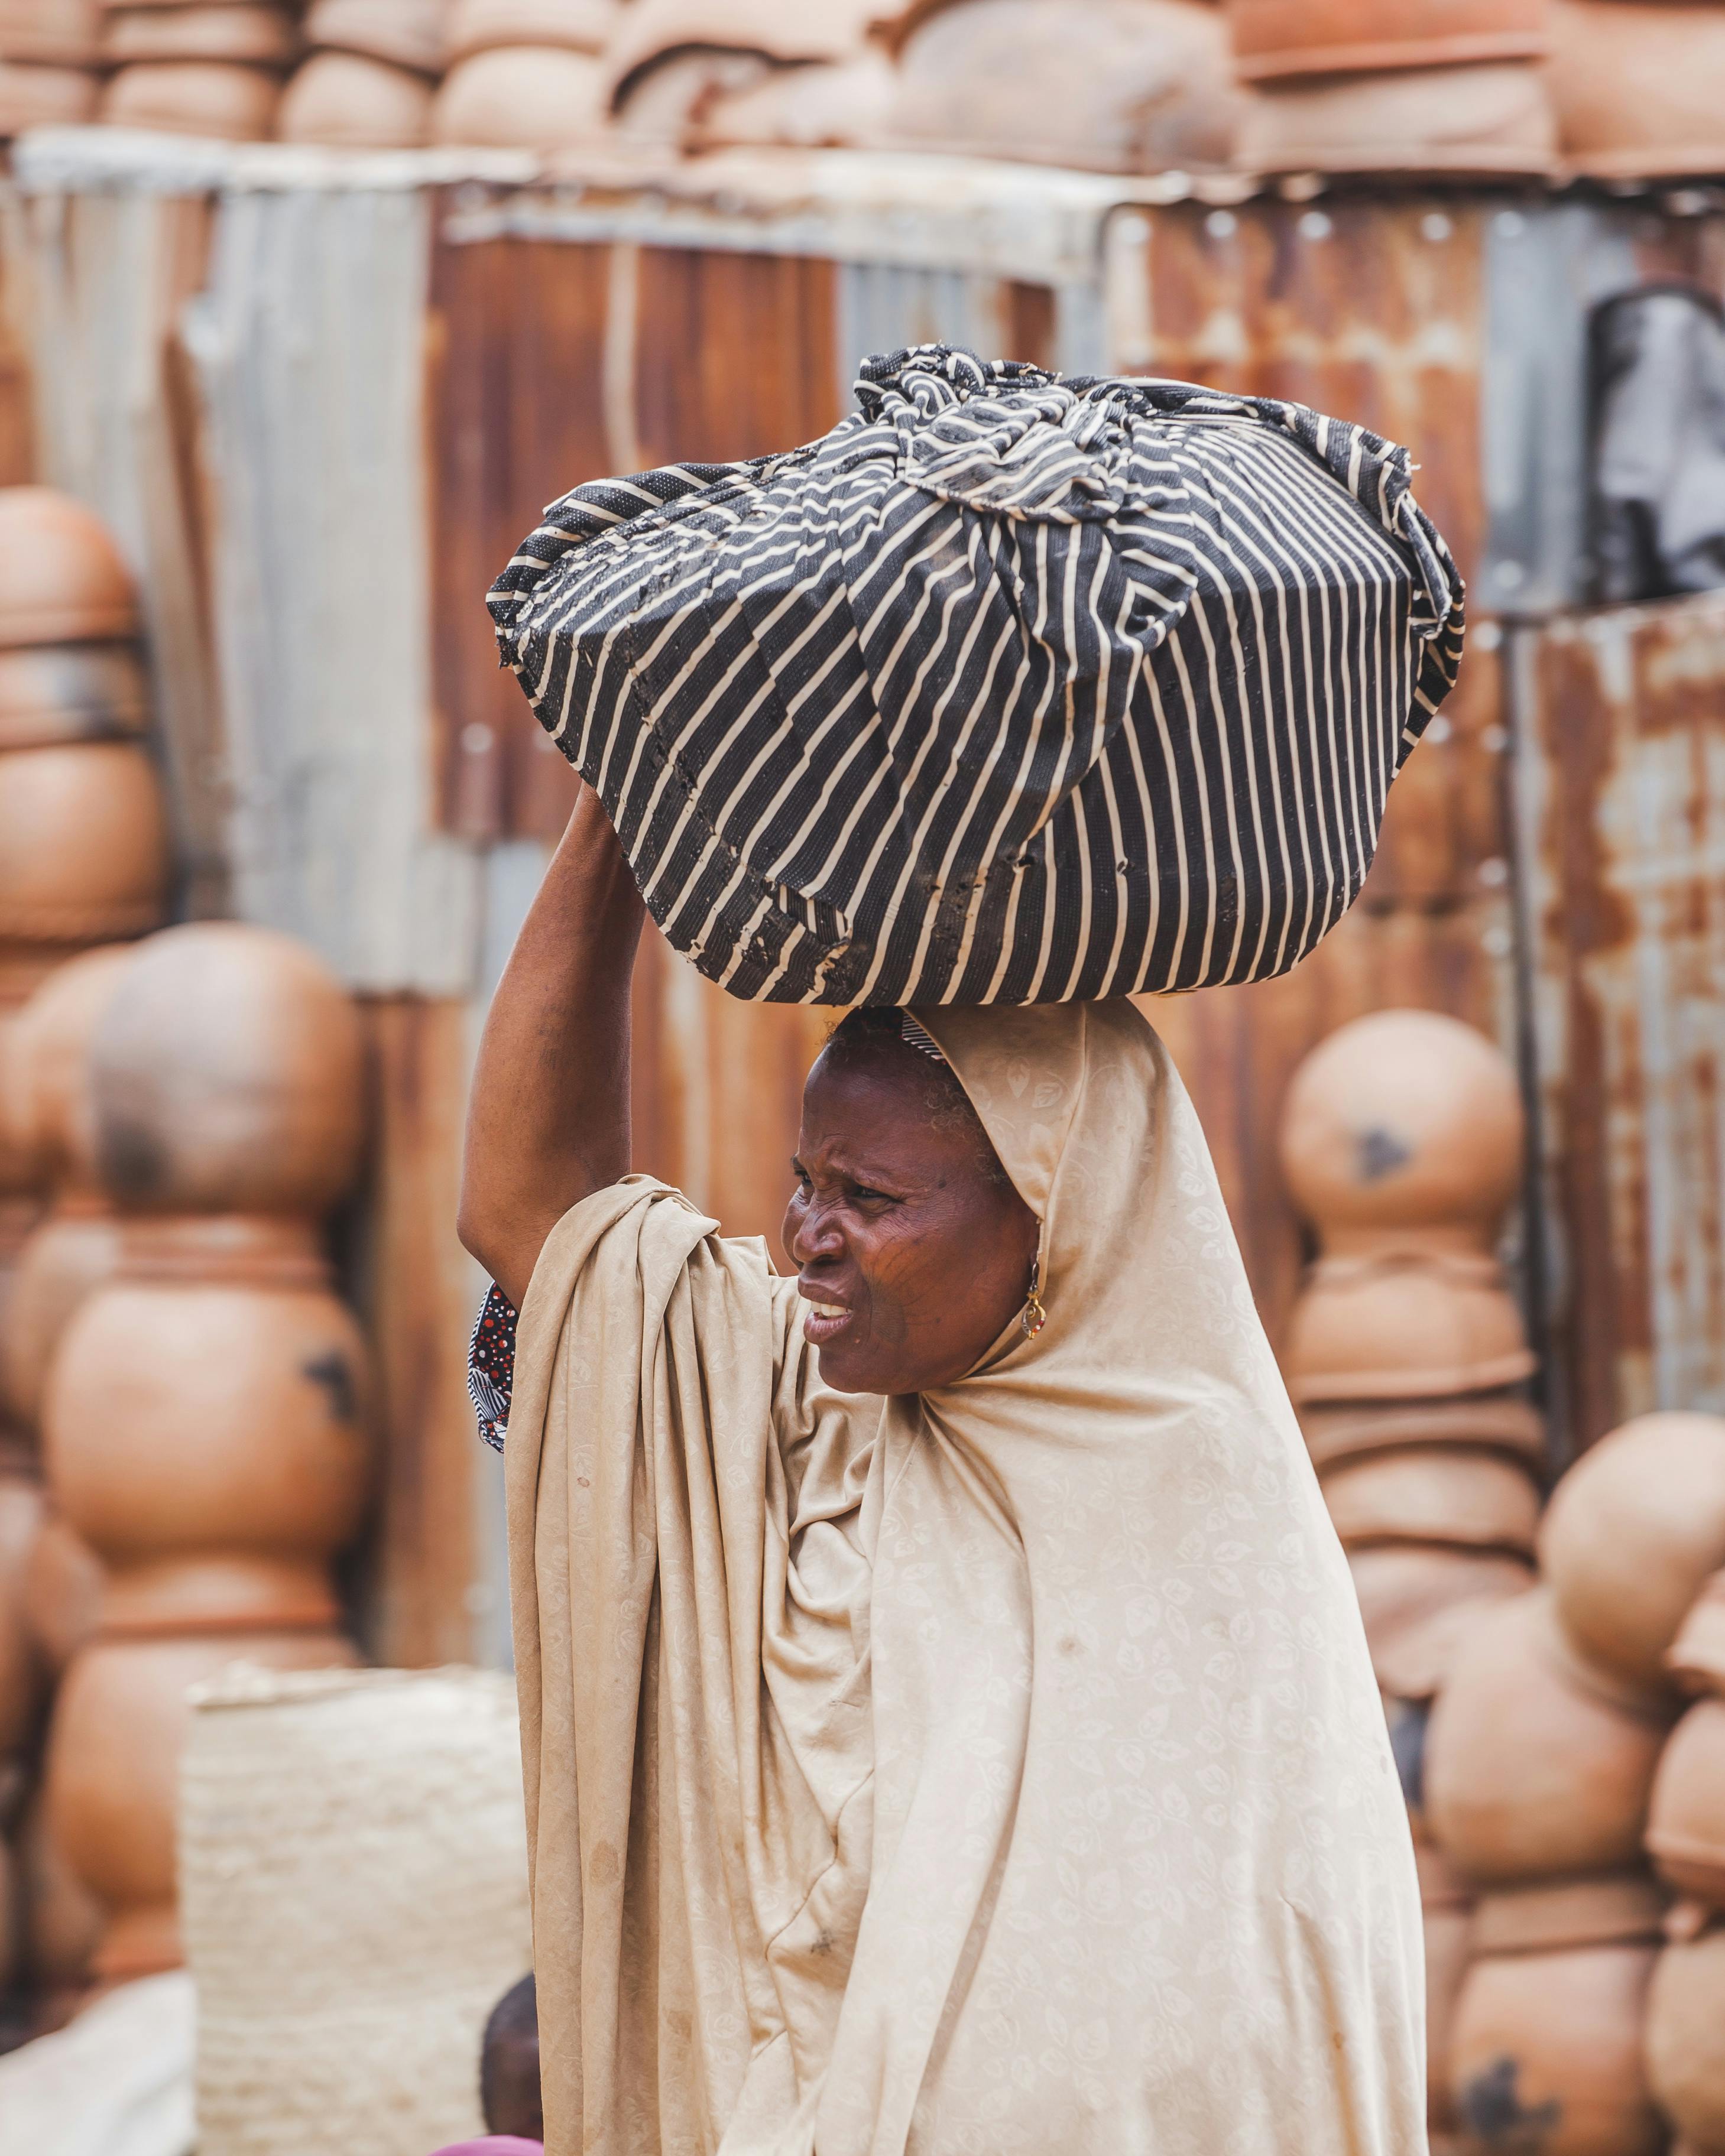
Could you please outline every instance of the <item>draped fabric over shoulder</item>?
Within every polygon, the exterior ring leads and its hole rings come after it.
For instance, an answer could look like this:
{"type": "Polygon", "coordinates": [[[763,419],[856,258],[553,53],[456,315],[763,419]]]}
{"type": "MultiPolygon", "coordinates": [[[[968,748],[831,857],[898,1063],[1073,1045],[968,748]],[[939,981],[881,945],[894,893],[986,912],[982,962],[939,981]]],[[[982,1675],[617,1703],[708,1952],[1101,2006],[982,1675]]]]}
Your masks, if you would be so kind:
{"type": "Polygon", "coordinates": [[[1015,1324],[974,1373],[940,1392],[882,1402],[824,1389],[790,1283],[774,1279],[761,1244],[725,1240],[674,1191],[639,1178],[588,1198],[552,1234],[522,1311],[507,1467],[548,2152],[555,2156],[1398,2156],[1425,2150],[1420,1917],[1409,1834],[1351,1584],[1254,1308],[1196,1116],[1154,1034],[1126,1003],[917,1011],[959,1075],[1014,1183],[1040,1218],[1045,1327],[1030,1339],[1015,1324]]]}

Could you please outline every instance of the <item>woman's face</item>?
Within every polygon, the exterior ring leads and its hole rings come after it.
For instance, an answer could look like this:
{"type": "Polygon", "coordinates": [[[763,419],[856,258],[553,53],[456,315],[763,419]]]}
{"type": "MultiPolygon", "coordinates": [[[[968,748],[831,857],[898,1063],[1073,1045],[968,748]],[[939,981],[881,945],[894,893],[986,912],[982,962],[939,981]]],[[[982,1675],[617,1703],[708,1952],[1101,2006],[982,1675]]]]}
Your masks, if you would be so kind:
{"type": "Polygon", "coordinates": [[[798,1290],[812,1306],[803,1324],[826,1382],[840,1391],[906,1394],[949,1383],[971,1371],[1026,1301],[1037,1249],[1038,1221],[1004,1176],[955,1079],[916,1050],[888,1037],[822,1055],[806,1081],[793,1193],[784,1223],[784,1244],[798,1266],[798,1290]]]}

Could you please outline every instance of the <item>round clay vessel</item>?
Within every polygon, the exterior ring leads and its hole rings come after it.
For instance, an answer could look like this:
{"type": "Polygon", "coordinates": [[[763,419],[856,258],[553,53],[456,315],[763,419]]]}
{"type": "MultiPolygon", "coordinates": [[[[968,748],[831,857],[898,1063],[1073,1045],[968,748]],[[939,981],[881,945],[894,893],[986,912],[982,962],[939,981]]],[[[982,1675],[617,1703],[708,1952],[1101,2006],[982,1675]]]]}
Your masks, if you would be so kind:
{"type": "Polygon", "coordinates": [[[438,143],[547,150],[593,141],[603,131],[603,69],[597,59],[560,47],[519,45],[485,50],[458,63],[446,76],[434,100],[430,139],[438,143]]]}
{"type": "Polygon", "coordinates": [[[101,57],[109,64],[175,61],[211,61],[282,68],[292,64],[301,47],[298,25],[290,10],[260,0],[192,0],[192,4],[113,8],[105,17],[101,57]]]}
{"type": "Polygon", "coordinates": [[[1538,1486],[1521,1464],[1481,1448],[1434,1444],[1380,1452],[1328,1467],[1320,1478],[1331,1518],[1345,1548],[1384,1542],[1432,1543],[1532,1556],[1541,1505],[1538,1486]]]}
{"type": "Polygon", "coordinates": [[[1660,1872],[1676,1892],[1717,1907],[1725,1907],[1725,1700],[1706,1699],[1690,1708],[1677,1724],[1662,1753],[1654,1784],[1645,1844],[1660,1872]]]}
{"type": "Polygon", "coordinates": [[[99,1621],[103,1583],[102,1567],[95,1554],[56,1510],[48,1509],[32,1544],[24,1570],[23,1587],[28,1626],[39,1662],[57,1678],[76,1651],[95,1635],[99,1621]]]}
{"type": "Polygon", "coordinates": [[[1543,172],[1550,170],[1558,151],[1557,127],[1542,68],[1529,61],[1362,74],[1317,76],[1262,85],[1249,101],[1240,131],[1235,163],[1246,171],[1415,171],[1493,173],[1543,172]]]}
{"type": "Polygon", "coordinates": [[[149,713],[148,690],[141,655],[134,648],[119,642],[0,647],[0,751],[81,742],[134,738],[146,732],[149,713]]]}
{"type": "Polygon", "coordinates": [[[348,1189],[358,1169],[365,1129],[363,1042],[358,1017],[346,992],[309,949],[279,932],[239,924],[208,922],[168,929],[141,947],[105,1014],[91,1055],[103,1183],[117,1205],[138,1210],[321,1214],[348,1189]]]}
{"type": "Polygon", "coordinates": [[[1475,1906],[1474,1952],[1491,1955],[1538,1953],[1612,1943],[1661,1943],[1668,1899],[1650,1873],[1638,1869],[1498,1890],[1481,1897],[1475,1906]]]}
{"type": "Polygon", "coordinates": [[[271,135],[279,92],[279,75],[270,69],[218,62],[188,60],[138,63],[123,68],[113,76],[102,95],[98,117],[105,124],[218,140],[254,141],[267,139],[271,135]]]}
{"type": "Polygon", "coordinates": [[[80,944],[139,934],[160,920],[165,902],[168,869],[167,824],[161,785],[146,751],[136,742],[55,745],[0,754],[0,937],[80,944]]]}
{"type": "Polygon", "coordinates": [[[136,638],[141,621],[134,582],[105,522],[80,501],[45,486],[0,488],[0,645],[33,645],[69,641],[136,638]]]}
{"type": "Polygon", "coordinates": [[[1446,1547],[1385,1544],[1349,1551],[1348,1559],[1379,1684],[1399,1698],[1425,1701],[1435,1695],[1466,1630],[1496,1603],[1523,1592],[1532,1584],[1532,1570],[1524,1559],[1446,1547]]]}
{"type": "Polygon", "coordinates": [[[1725,1693],[1725,1570],[1709,1576],[1686,1614],[1665,1658],[1666,1669],[1675,1682],[1686,1691],[1725,1693]]]}
{"type": "Polygon", "coordinates": [[[187,1640],[95,1640],[76,1656],[62,1681],[51,1723],[44,1773],[49,1830],[80,1881],[106,1905],[108,1921],[93,1964],[97,1975],[114,1980],[176,1965],[180,1954],[174,1918],[176,1810],[179,1758],[189,1716],[188,1690],[239,1659],[276,1670],[352,1666],[357,1659],[350,1644],[334,1633],[210,1633],[187,1640]]]}
{"type": "Polygon", "coordinates": [[[29,1553],[41,1522],[44,1499],[39,1484],[18,1473],[0,1473],[0,1768],[10,1755],[18,1754],[33,1734],[40,1698],[42,1671],[36,1656],[28,1621],[26,1584],[29,1553]]]}
{"type": "Polygon", "coordinates": [[[349,52],[316,52],[295,74],[285,90],[278,116],[277,133],[285,141],[353,148],[408,148],[422,145],[428,139],[433,93],[432,85],[423,74],[349,52]]]}
{"type": "Polygon", "coordinates": [[[22,1251],[7,1302],[4,1336],[0,1336],[0,1399],[18,1423],[33,1430],[38,1424],[51,1368],[67,1323],[85,1297],[113,1276],[121,1259],[120,1226],[107,1212],[75,1205],[51,1214],[33,1233],[22,1251]]]}
{"type": "Polygon", "coordinates": [[[1315,1266],[1291,1312],[1281,1364],[1291,1395],[1301,1403],[1435,1398],[1512,1385],[1531,1375],[1534,1368],[1518,1306],[1491,1260],[1445,1258],[1427,1261],[1400,1255],[1394,1258],[1324,1260],[1315,1266]]]}
{"type": "Polygon", "coordinates": [[[1455,1398],[1313,1404],[1301,1413],[1301,1427],[1312,1459],[1321,1469],[1338,1461],[1411,1445],[1449,1443],[1492,1448],[1540,1468],[1547,1453],[1544,1419],[1532,1404],[1512,1390],[1501,1390],[1455,1398]]]}
{"type": "Polygon", "coordinates": [[[1554,1488],[1541,1531],[1540,1563],[1564,1630],[1585,1659],[1621,1682],[1657,1694],[1671,1683],[1664,1660],[1707,1576],[1725,1564],[1725,1418],[1666,1412],[1638,1418],[1599,1441],[1571,1467],[1554,1488]]]}
{"type": "Polygon", "coordinates": [[[81,1987],[88,1981],[89,1967],[104,1924],[101,1906],[78,1877],[55,1843],[47,1820],[45,1805],[39,1794],[25,1816],[18,1842],[25,1968],[39,1993],[54,1993],[81,1987]]]}
{"type": "Polygon", "coordinates": [[[1464,1979],[1450,2036],[1451,2088],[1469,2148],[1537,2152],[1538,2156],[1663,2156],[1666,2133],[1650,2094],[1641,2056],[1641,2023],[1656,1949],[1642,1944],[1615,1944],[1476,1958],[1464,1979]]]}
{"type": "Polygon", "coordinates": [[[1725,169],[1725,19],[1715,7],[1642,0],[1553,0],[1548,81],[1565,157],[1584,170],[1607,177],[1717,172],[1725,169]]]}
{"type": "Polygon", "coordinates": [[[44,982],[20,1011],[11,1032],[6,1077],[9,1126],[39,1164],[59,1194],[95,1196],[95,1133],[89,1067],[90,1045],[97,1025],[135,952],[135,946],[107,945],[70,957],[44,982]]]}
{"type": "Polygon", "coordinates": [[[99,13],[96,0],[0,0],[0,50],[9,62],[24,62],[68,69],[89,68],[95,59],[99,13]]]}
{"type": "Polygon", "coordinates": [[[314,0],[305,21],[307,40],[314,48],[357,54],[435,78],[443,73],[448,57],[445,40],[446,0],[314,0]]]}
{"type": "Polygon", "coordinates": [[[1540,56],[1549,44],[1546,0],[1227,0],[1227,15],[1240,74],[1246,80],[1450,65],[1540,56]]]}
{"type": "Polygon", "coordinates": [[[604,51],[622,10],[617,0],[454,0],[448,16],[445,35],[450,64],[484,49],[521,44],[563,48],[598,54],[604,51]]]}
{"type": "Polygon", "coordinates": [[[1659,2104],[1684,2136],[1695,2144],[1696,2156],[1725,2147],[1725,1931],[1715,1928],[1692,1943],[1667,1946],[1655,1971],[1647,2002],[1645,2045],[1650,2082],[1659,2104]]]}
{"type": "Polygon", "coordinates": [[[1640,1715],[1583,1687],[1564,1654],[1547,1595],[1535,1592],[1504,1603],[1466,1632],[1454,1654],[1433,1710],[1425,1746],[1424,1794],[1432,1831],[1460,1869],[1481,1886],[1517,1885],[1568,1875],[1631,1869],[1639,1862],[1653,1777],[1669,1722],[1663,1716],[1640,1715]]]}

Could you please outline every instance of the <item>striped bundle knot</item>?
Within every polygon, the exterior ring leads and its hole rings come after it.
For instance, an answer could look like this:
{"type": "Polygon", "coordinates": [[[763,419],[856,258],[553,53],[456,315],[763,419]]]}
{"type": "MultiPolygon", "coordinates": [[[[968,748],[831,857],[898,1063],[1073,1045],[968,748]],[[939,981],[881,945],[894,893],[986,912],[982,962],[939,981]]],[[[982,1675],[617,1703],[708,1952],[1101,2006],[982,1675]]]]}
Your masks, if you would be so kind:
{"type": "Polygon", "coordinates": [[[855,413],[813,445],[735,465],[681,466],[575,488],[523,542],[490,597],[501,649],[552,739],[601,796],[654,917],[673,945],[738,997],[822,1004],[1047,1002],[1256,979],[1285,971],[1313,947],[1356,896],[1372,860],[1390,783],[1455,680],[1462,645],[1463,588],[1443,542],[1412,498],[1406,450],[1299,406],[1169,382],[1084,379],[927,346],[865,362],[855,413]]]}

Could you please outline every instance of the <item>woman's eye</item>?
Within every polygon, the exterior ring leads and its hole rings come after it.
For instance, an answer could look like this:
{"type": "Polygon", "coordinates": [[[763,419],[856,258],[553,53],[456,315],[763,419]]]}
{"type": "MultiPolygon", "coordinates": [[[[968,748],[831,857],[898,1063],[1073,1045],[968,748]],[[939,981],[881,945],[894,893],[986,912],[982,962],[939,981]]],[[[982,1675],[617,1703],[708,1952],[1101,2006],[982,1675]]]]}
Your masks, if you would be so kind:
{"type": "Polygon", "coordinates": [[[857,1185],[853,1187],[853,1195],[863,1202],[893,1203],[889,1194],[866,1186],[857,1185]]]}

